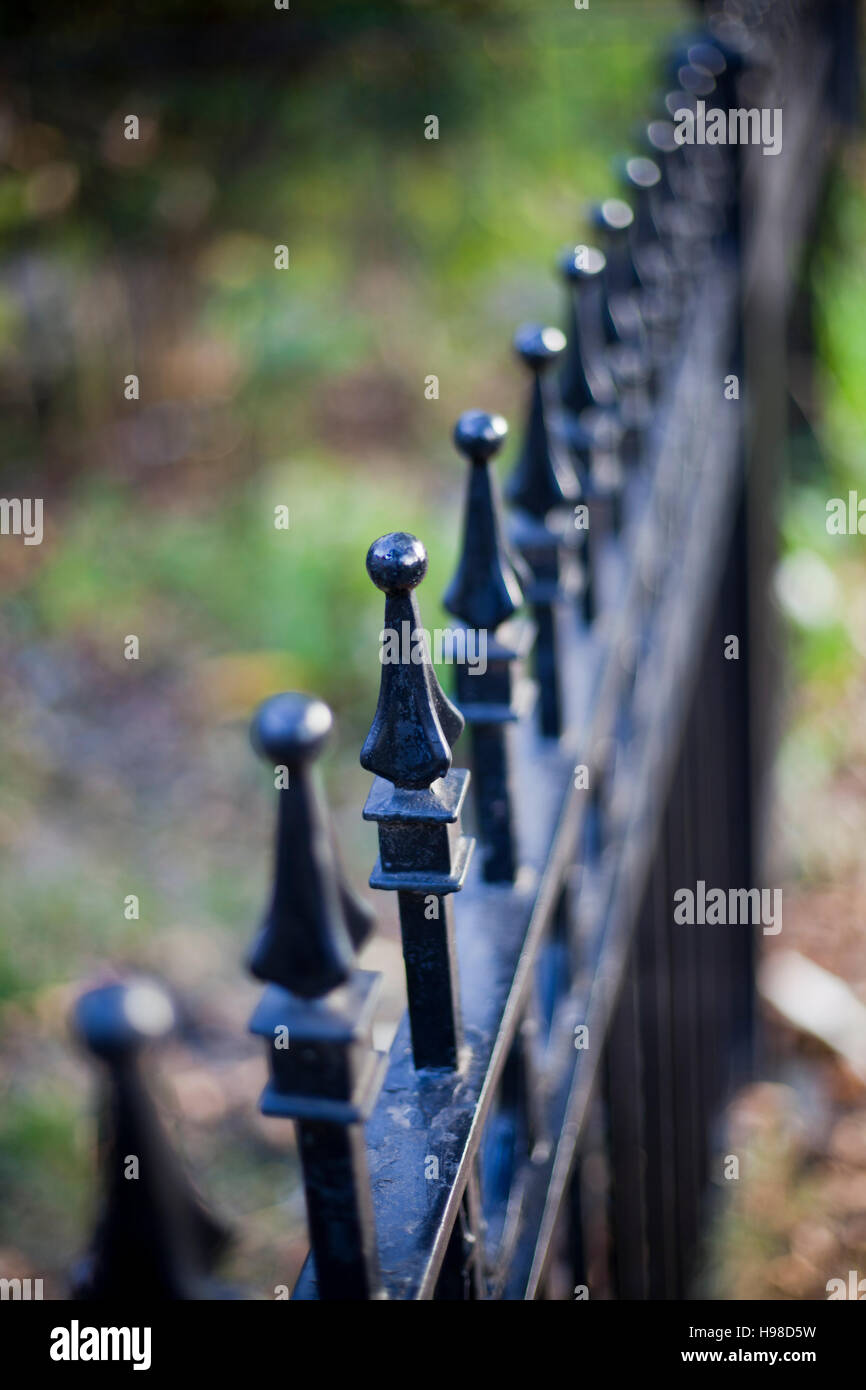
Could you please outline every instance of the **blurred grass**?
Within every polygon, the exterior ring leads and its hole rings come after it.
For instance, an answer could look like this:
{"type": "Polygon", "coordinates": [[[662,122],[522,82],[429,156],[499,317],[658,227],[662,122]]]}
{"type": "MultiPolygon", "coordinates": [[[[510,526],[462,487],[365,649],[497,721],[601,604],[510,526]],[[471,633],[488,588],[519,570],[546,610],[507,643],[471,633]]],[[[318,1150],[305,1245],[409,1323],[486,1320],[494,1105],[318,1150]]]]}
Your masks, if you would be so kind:
{"type": "Polygon", "coordinates": [[[805,453],[806,467],[799,466],[785,499],[782,536],[787,578],[784,607],[792,623],[792,647],[797,677],[836,691],[855,676],[863,664],[862,640],[857,631],[857,606],[852,599],[862,577],[862,542],[860,536],[831,536],[826,528],[828,498],[847,498],[849,488],[866,496],[866,257],[859,232],[866,212],[863,147],[851,147],[829,190],[823,235],[814,262],[816,372],[820,413],[811,421],[815,436],[800,441],[805,453]]]}

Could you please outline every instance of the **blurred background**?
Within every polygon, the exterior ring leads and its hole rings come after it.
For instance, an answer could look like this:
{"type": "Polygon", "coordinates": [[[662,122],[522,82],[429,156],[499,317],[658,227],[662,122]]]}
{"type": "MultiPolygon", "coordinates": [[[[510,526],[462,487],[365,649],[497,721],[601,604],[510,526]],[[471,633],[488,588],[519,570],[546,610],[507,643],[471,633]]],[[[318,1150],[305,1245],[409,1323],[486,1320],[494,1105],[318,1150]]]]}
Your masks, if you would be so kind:
{"type": "MultiPolygon", "coordinates": [[[[0,460],[3,496],[44,498],[44,543],[0,538],[0,850],[4,890],[0,962],[0,1276],[44,1277],[46,1297],[62,1297],[66,1270],[89,1236],[94,1195],[93,1076],[68,1042],[69,1005],[105,968],[134,966],[169,979],[186,1009],[181,1035],[159,1064],[175,1135],[204,1191],[239,1229],[229,1273],[262,1298],[293,1279],[306,1245],[291,1126],[257,1115],[265,1063],[245,1028],[259,991],[243,967],[269,885],[274,781],[248,748],[247,721],[256,702],[280,688],[310,689],[334,706],[339,726],[323,768],[349,876],[362,887],[375,858],[375,830],[359,819],[369,780],[356,758],[375,706],[380,599],[363,570],[369,541],[394,528],[417,532],[431,554],[420,606],[428,628],[443,621],[439,601],[455,562],[464,472],[449,443],[452,421],[468,406],[500,410],[518,436],[525,388],[509,344],[521,320],[562,319],[555,255],[587,234],[586,204],[615,190],[612,161],[630,150],[661,86],[664,44],[695,21],[690,6],[659,0],[606,0],[580,12],[557,0],[330,4],[279,11],[255,0],[153,0],[138,11],[104,2],[37,16],[26,4],[0,19],[0,460]],[[139,637],[140,660],[124,660],[126,636],[139,637]],[[276,505],[289,507],[289,530],[274,529],[276,505]],[[289,247],[289,269],[274,269],[275,246],[289,247]],[[139,140],[123,138],[127,115],[139,117],[139,140]],[[139,377],[139,399],[124,398],[127,375],[139,377]],[[439,118],[439,140],[424,138],[428,115],[439,118]]],[[[826,193],[823,234],[802,274],[812,293],[796,340],[814,344],[815,361],[792,354],[790,476],[775,597],[790,629],[771,882],[784,886],[784,945],[836,974],[866,1004],[866,682],[866,566],[862,538],[827,535],[825,501],[866,485],[866,204],[863,144],[852,142],[826,193]]],[[[724,1298],[826,1298],[826,1280],[866,1265],[866,1092],[844,1061],[769,1016],[765,1080],[740,1098],[733,1117],[742,1177],[725,1192],[705,1261],[705,1293],[724,1298]]],[[[377,1045],[385,1046],[405,1001],[392,895],[376,895],[381,929],[362,962],[388,974],[377,1045]]]]}

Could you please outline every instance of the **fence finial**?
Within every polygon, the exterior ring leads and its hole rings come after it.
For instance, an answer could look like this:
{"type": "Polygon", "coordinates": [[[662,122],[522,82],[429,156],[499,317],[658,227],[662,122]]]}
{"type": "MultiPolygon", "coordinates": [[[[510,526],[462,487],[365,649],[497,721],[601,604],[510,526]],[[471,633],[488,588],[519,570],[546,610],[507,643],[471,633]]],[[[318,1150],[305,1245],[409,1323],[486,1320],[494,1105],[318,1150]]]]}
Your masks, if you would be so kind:
{"type": "Polygon", "coordinates": [[[228,1241],[228,1231],[209,1214],[168,1143],[144,1073],[143,1056],[149,1044],[164,1040],[174,1031],[176,1016],[170,996],[156,980],[136,979],[103,984],[84,993],[76,1004],[73,1020],[75,1032],[90,1054],[106,1066],[107,1076],[98,1132],[102,1207],[91,1248],[72,1272],[72,1292],[74,1299],[100,1301],[113,1298],[185,1301],[226,1296],[208,1276],[228,1241]]]}
{"type": "MultiPolygon", "coordinates": [[[[682,305],[676,291],[676,273],[674,263],[664,247],[657,216],[660,211],[661,170],[656,161],[646,157],[632,157],[619,160],[618,169],[620,182],[634,209],[634,221],[628,233],[631,261],[640,284],[640,309],[647,331],[651,358],[656,367],[660,366],[673,348],[682,305]]],[[[654,387],[658,388],[659,380],[655,373],[654,387]]]]}
{"type": "Polygon", "coordinates": [[[253,956],[253,973],[270,982],[251,1021],[250,1030],[267,1041],[270,1078],[261,1098],[262,1113],[297,1121],[310,1237],[321,1299],[366,1300],[380,1297],[381,1287],[363,1126],[381,1086],[385,1059],[372,1048],[373,1007],[382,977],[354,967],[354,949],[372,930],[372,912],[351,893],[339,874],[326,808],[311,766],[329,735],[333,720],[328,706],[309,695],[290,693],[273,697],[262,705],[253,720],[252,743],[265,758],[288,771],[288,785],[280,787],[276,885],[273,902],[253,956]]]}
{"type": "Polygon", "coordinates": [[[566,556],[570,555],[571,565],[565,564],[565,580],[574,588],[574,543],[570,512],[580,493],[579,479],[560,442],[561,428],[554,433],[548,411],[553,405],[542,377],[545,369],[562,354],[567,342],[561,331],[527,324],[515,336],[515,349],[533,372],[531,403],[524,443],[505,492],[515,509],[511,539],[531,572],[532,580],[526,591],[537,626],[534,659],[540,694],[539,710],[541,730],[545,737],[559,737],[562,718],[556,611],[565,595],[562,581],[566,556]]]}
{"type": "Polygon", "coordinates": [[[609,198],[593,206],[591,213],[592,225],[602,238],[604,251],[607,259],[606,280],[612,293],[627,294],[641,288],[641,279],[631,253],[631,233],[634,223],[634,213],[631,205],[621,198],[609,198]]]}
{"type": "MultiPolygon", "coordinates": [[[[636,243],[639,247],[660,246],[662,236],[657,220],[658,202],[661,195],[662,174],[658,162],[647,156],[633,156],[622,160],[619,166],[619,179],[627,198],[631,200],[635,213],[634,234],[636,243]]],[[[660,261],[668,271],[670,266],[666,256],[661,256],[660,261]]]]}
{"type": "Polygon", "coordinates": [[[407,533],[397,532],[382,536],[369,547],[366,564],[371,579],[386,596],[383,635],[381,684],[375,717],[360,754],[361,766],[402,788],[423,789],[446,775],[451,765],[451,750],[463,728],[464,719],[445,696],[433,669],[414,591],[427,572],[427,553],[421,542],[407,533]]]}
{"type": "Polygon", "coordinates": [[[634,223],[634,215],[630,206],[621,199],[611,198],[593,206],[590,216],[591,224],[600,235],[606,263],[602,273],[602,324],[604,340],[613,354],[611,365],[617,386],[621,389],[631,381],[624,382],[621,367],[628,358],[627,373],[645,372],[644,359],[647,352],[647,336],[638,301],[641,282],[631,254],[630,231],[634,223]]]}
{"type": "Polygon", "coordinates": [[[461,552],[456,573],[443,599],[444,607],[471,628],[487,630],[494,628],[512,616],[524,599],[514,565],[503,544],[489,461],[498,452],[507,433],[507,425],[502,416],[472,409],[461,415],[454,429],[454,441],[458,450],[470,463],[461,552]]]}
{"type": "Polygon", "coordinates": [[[529,709],[530,683],[523,679],[523,660],[531,648],[535,628],[529,619],[513,617],[523,601],[522,583],[532,583],[523,562],[509,556],[502,538],[496,489],[489,462],[505,439],[507,428],[504,418],[473,409],[462,414],[454,429],[454,443],[469,462],[462,547],[457,572],[442,602],[465,626],[465,658],[456,664],[456,699],[470,729],[471,763],[482,858],[482,875],[487,882],[506,882],[514,879],[517,864],[506,727],[529,709]],[[474,638],[475,663],[469,661],[470,635],[474,638]],[[476,660],[483,650],[483,662],[476,660]]]}
{"type": "Polygon", "coordinates": [[[515,335],[514,344],[515,350],[532,373],[533,377],[529,412],[520,454],[506,488],[506,495],[511,503],[528,515],[541,520],[553,509],[576,498],[578,490],[573,471],[552,433],[549,418],[552,404],[544,377],[548,368],[559,358],[566,346],[565,336],[558,329],[532,324],[521,327],[515,335]]]}
{"type": "Polygon", "coordinates": [[[567,346],[563,356],[559,380],[562,403],[566,411],[577,417],[583,410],[595,406],[611,406],[615,404],[616,394],[612,375],[604,357],[601,327],[602,293],[602,277],[606,264],[605,256],[598,247],[580,244],[567,249],[560,257],[559,267],[567,288],[566,325],[567,346]]]}
{"type": "MultiPolygon", "coordinates": [[[[664,296],[660,300],[646,292],[634,259],[632,240],[635,218],[631,206],[619,198],[610,198],[595,206],[592,213],[593,223],[602,235],[607,264],[602,276],[604,287],[602,313],[603,334],[609,349],[609,359],[618,395],[619,421],[623,429],[621,456],[628,465],[636,465],[641,455],[643,435],[651,417],[651,394],[660,385],[654,367],[646,313],[652,321],[654,335],[665,326],[664,296]]],[[[618,503],[614,513],[618,524],[618,503]]]]}
{"type": "Polygon", "coordinates": [[[301,694],[287,692],[268,699],[255,714],[251,732],[253,747],[274,766],[278,786],[283,777],[287,784],[280,789],[273,897],[251,956],[250,967],[254,976],[277,984],[303,998],[319,997],[347,980],[353,966],[353,949],[360,946],[372,930],[373,917],[369,908],[351,892],[339,874],[331,834],[311,766],[332,729],[332,714],[323,702],[301,694]]]}
{"type": "Polygon", "coordinates": [[[371,545],[367,558],[368,574],[386,596],[383,641],[381,684],[374,721],[361,753],[362,766],[377,774],[363,812],[365,819],[377,821],[380,855],[369,882],[373,888],[397,891],[415,1067],[455,1068],[458,1064],[461,1033],[453,916],[448,896],[462,888],[474,842],[460,833],[460,819],[469,779],[468,770],[451,768],[451,746],[463,728],[464,718],[444,696],[432,666],[413,590],[427,572],[427,553],[419,540],[399,531],[380,538],[371,545]]]}

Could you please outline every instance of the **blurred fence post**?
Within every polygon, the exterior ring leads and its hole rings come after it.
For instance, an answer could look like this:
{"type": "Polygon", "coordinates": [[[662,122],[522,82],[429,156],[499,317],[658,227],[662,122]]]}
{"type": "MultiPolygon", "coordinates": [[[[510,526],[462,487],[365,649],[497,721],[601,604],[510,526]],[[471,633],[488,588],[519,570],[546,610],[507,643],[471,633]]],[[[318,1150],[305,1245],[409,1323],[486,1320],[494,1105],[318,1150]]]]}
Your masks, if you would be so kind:
{"type": "Polygon", "coordinates": [[[252,726],[255,747],[275,769],[280,804],[274,896],[250,963],[254,973],[270,983],[251,1022],[251,1031],[267,1040],[271,1076],[261,1100],[262,1113],[296,1120],[310,1233],[319,1297],[328,1300],[367,1300],[382,1295],[363,1126],[381,1086],[384,1058],[371,1048],[372,1017],[380,976],[353,967],[354,952],[372,931],[372,916],[341,880],[336,865],[329,826],[311,765],[331,730],[331,713],[321,701],[300,695],[276,696],[261,707],[252,726]]]}

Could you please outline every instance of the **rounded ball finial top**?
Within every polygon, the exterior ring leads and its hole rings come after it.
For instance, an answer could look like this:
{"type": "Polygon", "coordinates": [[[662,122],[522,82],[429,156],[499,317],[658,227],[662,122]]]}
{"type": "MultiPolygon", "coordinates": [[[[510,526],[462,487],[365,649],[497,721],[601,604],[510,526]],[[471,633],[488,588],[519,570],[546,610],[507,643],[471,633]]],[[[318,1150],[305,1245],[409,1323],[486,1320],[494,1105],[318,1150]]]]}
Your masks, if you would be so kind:
{"type": "Polygon", "coordinates": [[[560,257],[559,263],[562,274],[568,281],[577,284],[593,280],[604,270],[606,263],[606,258],[601,250],[593,246],[578,244],[565,250],[560,257]]]}
{"type": "Polygon", "coordinates": [[[366,556],[366,567],[372,581],[379,589],[388,594],[414,589],[421,581],[427,572],[428,560],[426,549],[420,540],[407,532],[387,533],[372,543],[366,556]]]}
{"type": "Polygon", "coordinates": [[[709,96],[715,89],[717,85],[716,80],[712,73],[698,65],[687,62],[678,69],[676,79],[680,88],[685,92],[699,96],[709,96]]]}
{"type": "Polygon", "coordinates": [[[157,981],[143,978],[126,981],[115,981],[90,989],[79,998],[74,1008],[73,1023],[76,1033],[91,1053],[107,1061],[133,1053],[150,1041],[168,1036],[173,1031],[176,1021],[175,1009],[168,991],[157,981]]]}
{"type": "Polygon", "coordinates": [[[618,198],[610,198],[597,205],[592,209],[591,218],[593,224],[596,228],[609,235],[614,235],[627,231],[634,221],[634,215],[632,209],[627,202],[618,198]]]}
{"type": "Polygon", "coordinates": [[[728,66],[725,55],[720,48],[712,43],[703,40],[699,40],[689,46],[686,55],[688,62],[692,65],[710,72],[713,76],[718,77],[725,71],[728,66]]]}
{"type": "Polygon", "coordinates": [[[566,347],[566,336],[557,328],[534,324],[525,324],[517,330],[514,340],[514,348],[519,355],[533,370],[540,370],[558,357],[566,347]]]}
{"type": "Polygon", "coordinates": [[[679,113],[685,110],[690,111],[693,115],[696,111],[698,98],[694,92],[680,88],[665,93],[663,100],[663,106],[665,111],[674,122],[682,118],[679,113]]]}
{"type": "Polygon", "coordinates": [[[507,423],[503,416],[478,410],[468,410],[461,415],[455,424],[453,438],[457,450],[472,462],[480,464],[485,463],[498,452],[507,434],[508,428],[507,423]]]}
{"type": "Polygon", "coordinates": [[[256,752],[274,763],[290,765],[307,761],[316,758],[329,735],[333,724],[333,716],[328,706],[318,698],[297,692],[277,694],[263,702],[255,713],[251,727],[251,741],[256,752]]]}
{"type": "Polygon", "coordinates": [[[627,187],[638,191],[648,190],[658,185],[661,179],[661,172],[656,162],[645,156],[634,156],[625,160],[621,167],[621,176],[624,183],[627,187]]]}
{"type": "Polygon", "coordinates": [[[724,72],[727,65],[724,54],[718,46],[711,41],[711,35],[705,32],[680,35],[671,45],[663,66],[663,72],[673,79],[687,66],[703,71],[714,78],[718,77],[724,72]]]}
{"type": "Polygon", "coordinates": [[[676,152],[679,148],[675,138],[675,128],[673,122],[665,119],[657,119],[650,122],[646,129],[645,136],[647,147],[660,154],[670,154],[676,152]]]}

